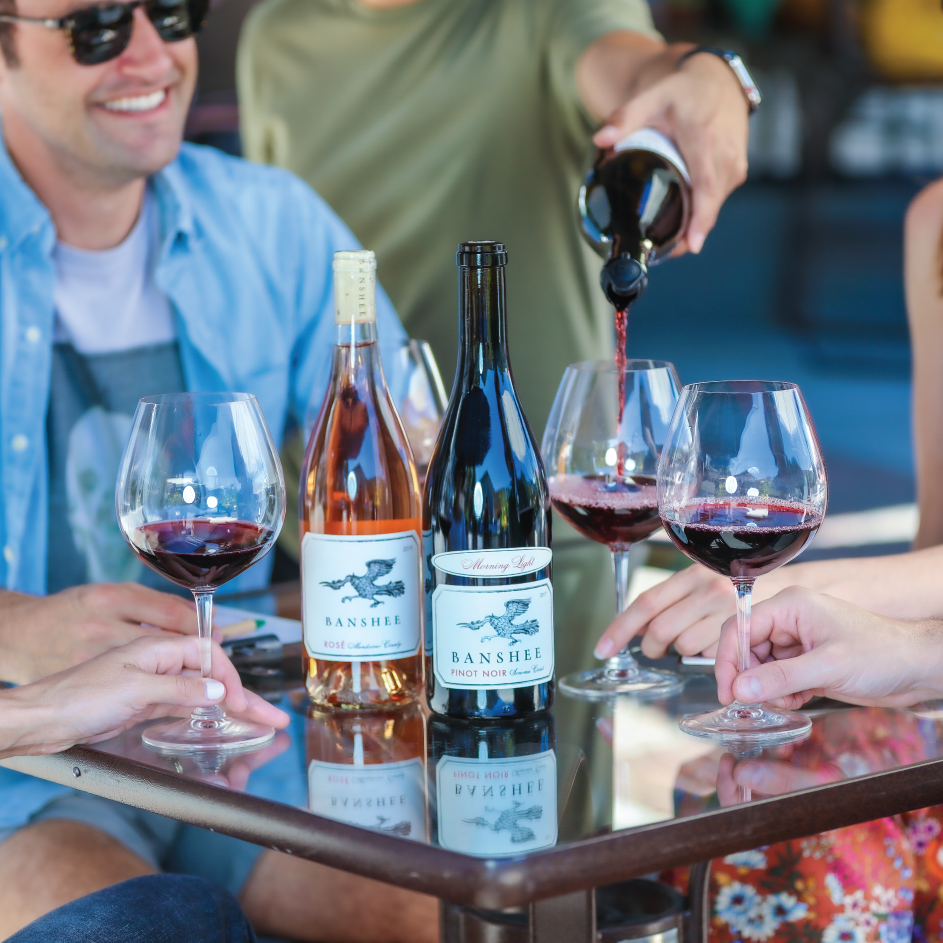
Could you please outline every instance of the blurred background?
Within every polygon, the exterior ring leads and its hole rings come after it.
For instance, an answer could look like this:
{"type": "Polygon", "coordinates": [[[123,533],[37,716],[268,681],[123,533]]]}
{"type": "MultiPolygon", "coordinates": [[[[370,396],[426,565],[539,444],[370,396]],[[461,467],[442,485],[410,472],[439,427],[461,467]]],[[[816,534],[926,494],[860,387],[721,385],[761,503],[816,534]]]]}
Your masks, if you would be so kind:
{"type": "MultiPolygon", "coordinates": [[[[752,120],[749,181],[728,200],[701,256],[670,261],[652,273],[648,292],[632,314],[628,334],[629,356],[673,360],[683,382],[761,376],[798,382],[806,397],[824,450],[831,484],[830,520],[805,558],[905,550],[916,530],[910,420],[909,345],[902,284],[902,223],[907,204],[921,187],[943,173],[943,21],[939,0],[651,0],[653,16],[666,38],[733,48],[745,57],[764,94],[764,105],[752,120]]],[[[188,138],[240,153],[234,73],[235,50],[242,19],[256,0],[219,0],[200,41],[200,89],[188,126],[188,138]]]]}

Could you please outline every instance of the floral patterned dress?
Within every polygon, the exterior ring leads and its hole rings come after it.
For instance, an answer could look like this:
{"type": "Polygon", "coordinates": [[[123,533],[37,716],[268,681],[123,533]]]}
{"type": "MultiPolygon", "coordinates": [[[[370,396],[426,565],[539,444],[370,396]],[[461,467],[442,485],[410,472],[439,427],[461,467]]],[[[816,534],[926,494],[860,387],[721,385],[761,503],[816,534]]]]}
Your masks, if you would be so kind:
{"type": "MultiPolygon", "coordinates": [[[[711,911],[711,943],[917,943],[943,941],[943,805],[739,853],[713,860],[710,883],[711,911]]],[[[790,766],[805,769],[839,768],[847,776],[919,760],[928,754],[920,719],[908,712],[869,711],[864,709],[818,718],[811,737],[788,757],[790,766]],[[858,733],[872,721],[867,739],[858,733]]],[[[664,874],[664,878],[686,892],[687,868],[664,874]]]]}

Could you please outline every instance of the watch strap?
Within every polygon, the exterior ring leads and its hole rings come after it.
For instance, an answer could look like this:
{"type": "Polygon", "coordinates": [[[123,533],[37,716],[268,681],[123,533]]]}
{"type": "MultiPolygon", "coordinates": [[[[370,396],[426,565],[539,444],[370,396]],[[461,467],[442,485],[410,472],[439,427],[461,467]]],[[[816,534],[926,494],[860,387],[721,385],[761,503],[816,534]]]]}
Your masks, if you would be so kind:
{"type": "Polygon", "coordinates": [[[678,61],[677,65],[679,66],[692,56],[703,53],[714,55],[726,62],[739,82],[746,98],[750,114],[755,113],[762,101],[762,95],[754,79],[740,56],[734,51],[712,46],[701,45],[687,51],[678,61]]]}

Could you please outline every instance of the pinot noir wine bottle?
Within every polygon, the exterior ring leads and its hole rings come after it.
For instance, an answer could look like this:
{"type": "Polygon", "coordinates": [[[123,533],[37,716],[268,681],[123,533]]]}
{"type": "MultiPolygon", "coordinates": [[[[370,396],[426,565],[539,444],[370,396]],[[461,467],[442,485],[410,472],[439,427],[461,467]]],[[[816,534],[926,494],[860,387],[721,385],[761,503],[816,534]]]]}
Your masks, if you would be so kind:
{"type": "Polygon", "coordinates": [[[555,846],[558,837],[557,776],[553,719],[550,713],[502,724],[455,721],[435,716],[429,722],[430,829],[433,842],[449,850],[482,857],[516,855],[555,846]]]}
{"type": "Polygon", "coordinates": [[[427,692],[430,709],[453,718],[521,717],[550,707],[554,689],[553,599],[551,581],[551,520],[549,494],[538,448],[517,398],[508,357],[505,304],[506,248],[499,242],[463,242],[458,249],[460,350],[454,386],[428,470],[423,499],[424,558],[427,562],[427,692]]]}
{"type": "Polygon", "coordinates": [[[672,142],[659,132],[645,127],[610,148],[600,152],[579,193],[579,212],[584,237],[606,261],[600,275],[601,288],[617,310],[624,310],[641,295],[647,285],[649,266],[667,257],[686,232],[690,209],[690,181],[686,165],[672,142]]]}
{"type": "Polygon", "coordinates": [[[371,251],[335,252],[334,271],[336,317],[334,359],[326,397],[308,443],[300,484],[302,612],[307,690],[316,704],[334,708],[377,710],[407,703],[422,692],[422,612],[420,502],[416,470],[403,428],[386,386],[377,342],[375,256],[371,251]]]}

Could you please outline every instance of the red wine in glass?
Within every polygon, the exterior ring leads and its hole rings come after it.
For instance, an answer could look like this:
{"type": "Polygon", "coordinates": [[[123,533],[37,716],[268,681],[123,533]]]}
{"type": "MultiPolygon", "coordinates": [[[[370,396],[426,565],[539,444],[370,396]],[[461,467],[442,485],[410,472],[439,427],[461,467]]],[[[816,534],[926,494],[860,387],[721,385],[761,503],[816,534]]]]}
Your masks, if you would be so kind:
{"type": "Polygon", "coordinates": [[[137,528],[131,544],[138,555],[147,565],[176,583],[189,589],[204,587],[216,588],[245,571],[275,538],[273,529],[242,521],[219,521],[198,518],[194,519],[151,522],[137,528]]]}
{"type": "Polygon", "coordinates": [[[754,579],[786,563],[797,555],[815,534],[822,521],[822,513],[810,506],[778,499],[737,500],[705,497],[664,512],[663,522],[670,539],[685,554],[725,577],[737,579],[754,579]]]}
{"type": "MultiPolygon", "coordinates": [[[[796,384],[781,381],[737,380],[698,383],[683,387],[657,471],[659,512],[671,541],[688,557],[731,580],[736,597],[738,672],[747,671],[751,663],[750,612],[754,580],[795,558],[808,544],[822,522],[827,503],[827,476],[815,432],[803,398],[796,384]]],[[[802,713],[735,701],[724,708],[686,716],[679,726],[689,734],[734,743],[782,743],[808,735],[812,722],[802,713]]]]}
{"type": "Polygon", "coordinates": [[[662,525],[658,513],[656,483],[655,477],[637,476],[620,479],[614,479],[601,475],[564,474],[555,476],[548,481],[553,506],[562,517],[584,536],[609,546],[630,545],[646,538],[662,525]]]}
{"type": "MultiPolygon", "coordinates": [[[[194,392],[145,397],[139,402],[119,472],[116,493],[116,510],[122,534],[143,562],[173,582],[192,591],[197,611],[201,677],[212,677],[212,611],[214,590],[243,573],[273,546],[285,515],[284,479],[276,448],[256,397],[240,392],[194,392]]],[[[155,724],[144,731],[141,739],[148,748],[173,755],[255,749],[273,739],[273,728],[226,715],[220,705],[195,708],[189,718],[155,724]]]]}
{"type": "MultiPolygon", "coordinates": [[[[645,360],[624,360],[624,332],[617,351],[618,362],[606,361],[571,364],[565,372],[547,424],[541,448],[546,467],[552,471],[548,484],[552,505],[561,516],[584,536],[608,546],[612,555],[617,614],[628,608],[630,546],[659,529],[656,470],[677,397],[677,378],[672,364],[645,360]]],[[[601,698],[627,694],[643,697],[664,697],[680,689],[681,680],[677,673],[639,665],[626,645],[599,668],[570,674],[560,680],[560,689],[573,697],[601,698]]],[[[623,308],[619,316],[623,332],[626,312],[623,308]]]]}

